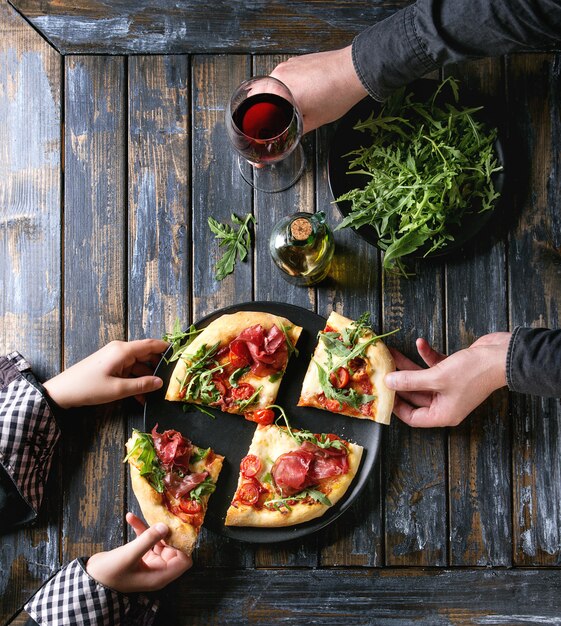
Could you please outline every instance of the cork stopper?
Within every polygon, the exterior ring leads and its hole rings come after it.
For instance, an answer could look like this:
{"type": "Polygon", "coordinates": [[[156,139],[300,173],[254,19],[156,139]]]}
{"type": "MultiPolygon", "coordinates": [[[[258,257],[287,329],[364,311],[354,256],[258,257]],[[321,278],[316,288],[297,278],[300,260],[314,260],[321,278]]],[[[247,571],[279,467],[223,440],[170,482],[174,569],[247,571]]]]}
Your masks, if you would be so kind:
{"type": "Polygon", "coordinates": [[[291,223],[290,228],[291,234],[294,239],[298,241],[305,241],[312,234],[313,230],[311,223],[305,218],[298,218],[291,223]]]}

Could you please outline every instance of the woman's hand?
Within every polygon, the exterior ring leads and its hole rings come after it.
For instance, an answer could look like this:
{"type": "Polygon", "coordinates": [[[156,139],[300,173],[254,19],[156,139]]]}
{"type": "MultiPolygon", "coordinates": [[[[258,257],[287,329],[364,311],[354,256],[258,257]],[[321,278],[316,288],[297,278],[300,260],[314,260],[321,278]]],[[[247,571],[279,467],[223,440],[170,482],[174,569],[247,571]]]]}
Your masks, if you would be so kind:
{"type": "Polygon", "coordinates": [[[474,342],[469,348],[461,350],[448,357],[433,350],[426,340],[418,338],[416,343],[419,354],[429,368],[424,370],[395,349],[391,351],[399,371],[386,375],[385,382],[388,387],[397,391],[393,412],[403,421],[411,426],[422,427],[451,426],[457,425],[495,390],[506,385],[506,359],[511,333],[507,332],[499,332],[486,335],[474,342]]]}
{"type": "Polygon", "coordinates": [[[356,74],[352,60],[352,46],[338,50],[316,53],[291,58],[275,67],[271,75],[288,86],[294,97],[303,116],[304,128],[305,133],[339,118],[368,94],[356,74]]]}
{"type": "Polygon", "coordinates": [[[126,518],[138,537],[125,545],[110,551],[95,554],[87,560],[86,569],[89,575],[101,584],[123,593],[159,590],[177,578],[192,566],[192,559],[179,550],[167,545],[163,540],[169,531],[165,524],[159,523],[149,529],[138,517],[128,512],[126,518]]]}
{"type": "Polygon", "coordinates": [[[114,341],[43,384],[49,395],[62,408],[101,404],[135,395],[139,401],[143,401],[143,394],[153,391],[161,387],[163,383],[161,379],[152,375],[161,355],[168,348],[168,342],[156,339],[147,339],[128,342],[114,341]]]}

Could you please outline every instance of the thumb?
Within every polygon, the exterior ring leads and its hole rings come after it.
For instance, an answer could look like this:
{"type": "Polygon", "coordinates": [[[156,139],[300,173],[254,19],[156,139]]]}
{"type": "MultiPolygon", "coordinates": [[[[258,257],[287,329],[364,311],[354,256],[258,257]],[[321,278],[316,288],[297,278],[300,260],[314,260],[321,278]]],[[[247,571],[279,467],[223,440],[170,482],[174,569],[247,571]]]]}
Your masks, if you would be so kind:
{"type": "Polygon", "coordinates": [[[435,373],[430,367],[429,369],[396,371],[386,375],[385,379],[385,383],[388,388],[398,391],[432,391],[436,389],[435,373]]]}
{"type": "Polygon", "coordinates": [[[127,378],[117,379],[116,383],[116,392],[119,396],[121,398],[140,395],[154,391],[162,387],[163,383],[161,378],[154,376],[143,376],[136,378],[127,378]]]}
{"type": "Polygon", "coordinates": [[[169,531],[168,527],[163,523],[159,522],[145,531],[135,539],[124,546],[123,549],[126,558],[133,562],[139,559],[158,543],[168,535],[169,531]]]}

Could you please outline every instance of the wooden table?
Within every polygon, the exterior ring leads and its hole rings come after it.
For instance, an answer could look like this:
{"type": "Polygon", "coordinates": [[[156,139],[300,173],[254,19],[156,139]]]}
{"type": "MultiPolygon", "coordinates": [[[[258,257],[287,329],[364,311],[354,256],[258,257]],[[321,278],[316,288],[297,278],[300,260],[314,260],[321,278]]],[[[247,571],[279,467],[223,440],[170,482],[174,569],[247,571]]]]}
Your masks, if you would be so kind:
{"type": "MultiPolygon", "coordinates": [[[[224,306],[250,300],[281,300],[327,315],[333,309],[353,317],[368,309],[378,329],[402,328],[391,344],[413,356],[415,337],[424,335],[439,349],[452,353],[484,333],[525,325],[558,327],[561,307],[561,58],[555,53],[535,53],[470,63],[452,69],[468,87],[494,99],[501,108],[511,185],[503,219],[456,259],[418,263],[410,280],[381,274],[380,254],[350,231],[338,232],[336,257],[328,282],[314,290],[289,286],[272,264],[267,247],[271,227],[282,216],[297,211],[325,211],[332,226],[341,219],[332,202],[325,172],[331,127],[305,137],[308,168],[298,185],[279,195],[256,194],[240,179],[223,125],[225,103],[235,86],[250,75],[269,72],[286,55],[344,44],[364,26],[396,9],[384,3],[266,2],[267,14],[249,3],[225,3],[213,11],[191,1],[192,15],[165,3],[150,13],[148,3],[121,3],[15,2],[25,18],[0,0],[0,350],[20,349],[45,379],[113,339],[161,336],[178,317],[186,324],[224,306]],[[218,248],[206,224],[209,214],[221,221],[251,211],[256,215],[255,245],[248,261],[221,283],[212,278],[218,248]]],[[[160,624],[559,624],[561,612],[561,410],[558,400],[534,398],[500,391],[455,429],[413,430],[396,420],[384,431],[382,453],[363,497],[330,527],[300,541],[263,547],[241,544],[204,530],[192,571],[164,592],[160,624]]],[[[142,427],[141,411],[131,404],[81,411],[65,419],[64,434],[38,525],[3,537],[0,554],[1,617],[5,619],[59,566],[72,558],[120,545],[129,537],[123,514],[137,509],[122,461],[124,442],[132,427],[142,427]]]]}

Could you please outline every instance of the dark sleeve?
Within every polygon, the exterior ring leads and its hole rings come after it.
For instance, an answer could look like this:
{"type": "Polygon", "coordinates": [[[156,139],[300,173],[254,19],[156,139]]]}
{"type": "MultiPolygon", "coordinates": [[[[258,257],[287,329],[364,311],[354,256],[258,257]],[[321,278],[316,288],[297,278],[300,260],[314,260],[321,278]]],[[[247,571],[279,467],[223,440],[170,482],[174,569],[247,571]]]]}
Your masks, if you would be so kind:
{"type": "Polygon", "coordinates": [[[447,64],[469,59],[500,55],[522,49],[537,48],[543,49],[558,46],[561,42],[561,0],[416,0],[418,1],[360,33],[353,42],[353,59],[356,72],[370,95],[380,101],[385,100],[395,89],[447,64]]]}
{"type": "Polygon", "coordinates": [[[52,463],[53,452],[60,434],[52,409],[43,392],[41,386],[32,375],[30,366],[16,351],[0,359],[0,531],[34,520],[42,500],[44,488],[52,463]]]}
{"type": "Polygon", "coordinates": [[[561,397],[561,330],[552,330],[541,328],[531,328],[517,327],[513,332],[508,349],[506,369],[508,386],[511,391],[541,396],[561,397]]]}

